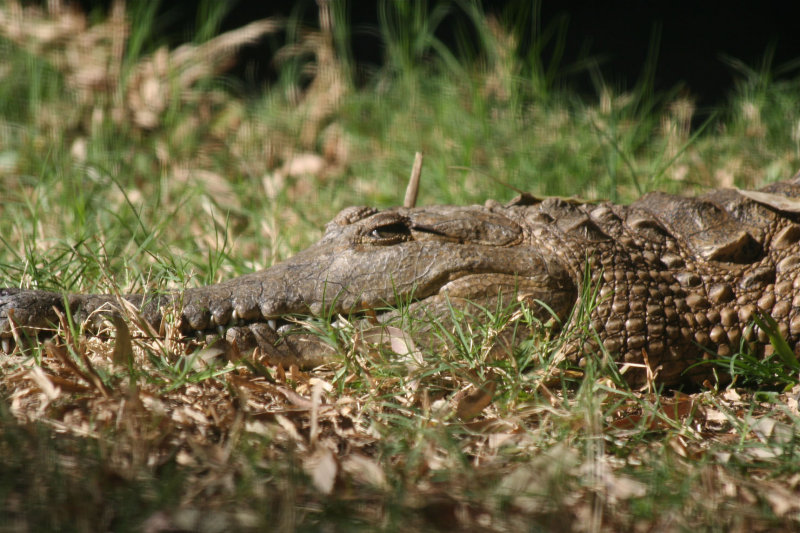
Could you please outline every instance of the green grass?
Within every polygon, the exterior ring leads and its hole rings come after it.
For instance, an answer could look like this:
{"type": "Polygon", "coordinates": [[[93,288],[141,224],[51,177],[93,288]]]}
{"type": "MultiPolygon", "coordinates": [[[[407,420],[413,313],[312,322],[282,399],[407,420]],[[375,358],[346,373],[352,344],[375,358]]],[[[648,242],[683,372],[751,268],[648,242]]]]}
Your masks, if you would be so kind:
{"type": "MultiPolygon", "coordinates": [[[[797,392],[781,392],[797,375],[775,373],[774,363],[795,364],[775,338],[776,356],[765,362],[738,355],[741,388],[703,391],[690,396],[630,391],[602,353],[579,372],[557,366],[563,335],[591,338],[588,324],[554,337],[523,307],[505,302],[435,324],[399,311],[398,328],[446,337],[454,350],[428,350],[421,365],[382,346],[364,347],[348,327],[331,329],[329,320],[307,319],[341,355],[341,361],[311,373],[279,368],[255,357],[231,362],[202,351],[204,340],[180,340],[169,330],[164,341],[143,340],[134,315],[128,317],[131,338],[111,324],[101,337],[82,337],[79,324],[71,324],[50,349],[39,345],[32,356],[6,357],[0,365],[0,529],[137,530],[153,524],[185,529],[376,530],[423,529],[507,530],[554,529],[794,530],[798,527],[797,392]],[[510,355],[487,357],[496,337],[511,333],[530,339],[510,355]],[[114,362],[117,346],[127,359],[114,362]]],[[[382,3],[379,28],[387,47],[382,68],[357,76],[348,50],[346,8],[334,3],[332,39],[302,40],[305,33],[289,26],[280,80],[257,95],[243,96],[221,77],[182,87],[174,80],[156,126],[138,126],[126,95],[136,87],[136,67],[157,51],[157,22],[148,8],[129,13],[135,29],[111,89],[84,93],[52,56],[0,38],[0,286],[122,293],[208,284],[268,266],[313,243],[340,207],[363,204],[384,207],[400,203],[416,150],[425,154],[419,204],[468,203],[510,199],[519,191],[628,201],[653,188],[683,193],[733,185],[748,187],[791,176],[800,165],[800,80],[774,81],[770,69],[745,69],[729,100],[700,128],[690,128],[695,106],[682,96],[653,93],[651,63],[634,89],[626,92],[599,84],[596,96],[577,96],[563,86],[570,70],[593,66],[560,64],[563,24],[537,29],[539,43],[527,57],[515,53],[515,22],[536,16],[533,9],[491,21],[476,4],[382,3]],[[480,43],[449,52],[434,36],[446,6],[466,10],[480,43]],[[332,77],[309,75],[313,63],[332,77]]],[[[203,2],[208,23],[197,28],[196,43],[214,36],[222,11],[203,2]]]]}

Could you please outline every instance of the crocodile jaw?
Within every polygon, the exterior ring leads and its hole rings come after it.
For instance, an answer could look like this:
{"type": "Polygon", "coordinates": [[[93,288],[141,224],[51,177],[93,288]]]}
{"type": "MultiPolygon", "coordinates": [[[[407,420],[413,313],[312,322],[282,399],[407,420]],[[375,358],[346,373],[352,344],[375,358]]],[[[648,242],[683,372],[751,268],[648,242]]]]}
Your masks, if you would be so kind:
{"type": "Polygon", "coordinates": [[[566,318],[576,299],[576,288],[566,271],[556,263],[546,261],[535,249],[525,246],[506,248],[501,253],[494,247],[448,243],[407,242],[401,245],[371,250],[355,247],[344,250],[317,245],[272,268],[216,285],[187,290],[183,297],[182,330],[202,330],[238,322],[266,321],[297,314],[329,315],[354,313],[385,308],[413,302],[420,304],[435,296],[483,302],[513,293],[547,303],[561,319],[566,318]]]}

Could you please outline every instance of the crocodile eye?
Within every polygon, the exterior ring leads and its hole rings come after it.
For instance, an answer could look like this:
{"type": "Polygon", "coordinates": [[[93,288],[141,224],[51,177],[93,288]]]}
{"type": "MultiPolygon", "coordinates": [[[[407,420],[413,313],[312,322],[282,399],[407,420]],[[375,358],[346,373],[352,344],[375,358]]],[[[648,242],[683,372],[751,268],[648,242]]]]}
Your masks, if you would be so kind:
{"type": "Polygon", "coordinates": [[[367,233],[368,240],[371,244],[388,245],[406,241],[411,238],[411,232],[407,225],[401,222],[391,222],[385,224],[372,227],[367,233]]]}

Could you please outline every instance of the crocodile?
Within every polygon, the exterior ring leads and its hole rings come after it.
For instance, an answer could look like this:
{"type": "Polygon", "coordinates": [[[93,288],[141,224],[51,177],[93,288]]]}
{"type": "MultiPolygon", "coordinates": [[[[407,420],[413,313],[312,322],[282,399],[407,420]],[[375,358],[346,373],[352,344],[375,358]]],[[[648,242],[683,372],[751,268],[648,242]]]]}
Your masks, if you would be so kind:
{"type": "Polygon", "coordinates": [[[66,294],[15,288],[0,289],[0,340],[7,353],[25,337],[52,327],[65,303],[79,320],[104,315],[97,311],[129,301],[156,332],[171,312],[183,334],[221,330],[225,340],[242,348],[258,348],[314,365],[321,349],[319,344],[280,334],[286,317],[297,315],[345,316],[360,313],[380,322],[392,313],[381,310],[406,304],[412,313],[437,315],[502,296],[526,300],[541,319],[555,318],[564,331],[579,314],[573,311],[583,305],[592,334],[567,342],[564,354],[578,364],[602,351],[630,369],[624,376],[631,385],[654,381],[669,386],[689,382],[700,383],[712,375],[712,365],[697,364],[710,357],[730,355],[746,347],[762,358],[773,352],[769,331],[753,326],[753,318],[768,314],[791,349],[800,354],[800,176],[756,190],[723,188],[690,198],[659,192],[648,193],[629,205],[521,195],[505,204],[490,200],[483,205],[408,207],[379,210],[368,207],[346,207],[329,224],[318,243],[269,268],[214,285],[154,296],[132,295],[125,296],[66,294]]]}

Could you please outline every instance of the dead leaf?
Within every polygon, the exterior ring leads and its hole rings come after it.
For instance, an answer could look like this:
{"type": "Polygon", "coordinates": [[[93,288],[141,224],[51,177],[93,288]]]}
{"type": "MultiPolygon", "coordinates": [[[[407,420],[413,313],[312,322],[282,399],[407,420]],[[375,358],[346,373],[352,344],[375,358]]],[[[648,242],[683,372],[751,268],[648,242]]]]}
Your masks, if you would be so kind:
{"type": "Polygon", "coordinates": [[[310,477],[315,487],[321,492],[326,495],[331,493],[335,484],[338,468],[336,458],[331,450],[323,446],[317,446],[312,454],[303,460],[303,465],[306,472],[310,477]]]}
{"type": "Polygon", "coordinates": [[[287,161],[283,166],[281,170],[284,175],[291,177],[296,177],[305,175],[309,175],[317,177],[321,175],[325,167],[325,160],[319,155],[312,153],[302,153],[296,155],[287,161]]]}
{"type": "Polygon", "coordinates": [[[791,391],[787,395],[786,399],[786,403],[791,413],[795,416],[800,416],[800,385],[795,385],[791,391]]]}
{"type": "Polygon", "coordinates": [[[81,358],[83,363],[87,365],[87,373],[80,369],[67,352],[66,348],[56,345],[48,340],[45,344],[45,349],[49,356],[60,361],[76,375],[88,384],[94,386],[105,397],[109,397],[109,392],[107,388],[90,364],[83,350],[81,350],[81,358]]]}
{"type": "Polygon", "coordinates": [[[795,432],[792,426],[778,421],[772,418],[766,416],[755,420],[753,417],[748,416],[744,419],[750,426],[750,430],[764,443],[774,443],[782,445],[790,445],[795,438],[795,432]]]}
{"type": "Polygon", "coordinates": [[[460,392],[454,399],[456,406],[456,413],[459,418],[464,419],[470,419],[480,414],[491,402],[497,385],[496,381],[492,379],[488,381],[483,385],[479,387],[471,385],[466,389],[460,392]]]}
{"type": "Polygon", "coordinates": [[[90,388],[55,374],[47,374],[47,378],[52,384],[63,392],[70,392],[85,393],[90,390],[90,388]]]}
{"type": "Polygon", "coordinates": [[[341,466],[343,471],[353,477],[356,481],[376,488],[383,489],[387,487],[387,483],[383,469],[371,458],[361,454],[353,453],[344,458],[341,466]]]}
{"type": "Polygon", "coordinates": [[[322,389],[322,385],[319,383],[314,383],[312,391],[310,433],[309,441],[313,448],[316,446],[319,433],[319,407],[321,399],[322,389]]]}
{"type": "Polygon", "coordinates": [[[280,414],[275,414],[275,421],[288,433],[290,438],[297,443],[303,443],[304,439],[298,431],[296,426],[286,417],[280,414]]]}
{"type": "Polygon", "coordinates": [[[115,365],[126,367],[133,365],[133,352],[130,332],[128,327],[124,320],[119,316],[115,314],[112,317],[112,321],[116,330],[116,339],[112,355],[112,360],[115,365]]]}
{"type": "MultiPolygon", "coordinates": [[[[178,183],[194,185],[200,191],[224,213],[231,212],[237,213],[241,212],[241,206],[239,198],[228,179],[218,173],[199,168],[189,168],[177,166],[173,170],[173,179],[178,183]]],[[[208,202],[203,202],[202,207],[210,217],[216,216],[208,202]]],[[[199,237],[202,237],[201,229],[205,229],[208,234],[208,227],[203,223],[198,229],[199,237]]]]}
{"type": "Polygon", "coordinates": [[[199,371],[213,366],[215,361],[221,358],[227,354],[227,350],[220,346],[223,342],[218,342],[213,345],[202,349],[191,354],[189,362],[192,364],[192,370],[199,371]]]}
{"type": "Polygon", "coordinates": [[[606,486],[611,502],[643,497],[647,491],[647,487],[642,483],[626,476],[607,475],[605,478],[606,486]]]}
{"type": "Polygon", "coordinates": [[[616,474],[612,468],[608,463],[607,458],[601,456],[595,460],[584,463],[579,469],[585,476],[589,478],[588,482],[598,490],[604,493],[612,504],[617,502],[635,498],[643,497],[647,492],[647,485],[626,476],[616,474]]]}
{"type": "Polygon", "coordinates": [[[310,379],[310,375],[308,373],[301,371],[297,364],[290,364],[290,379],[296,383],[301,384],[308,384],[310,379]]]}
{"type": "Polygon", "coordinates": [[[425,363],[421,352],[416,346],[410,335],[401,329],[393,326],[378,325],[373,327],[367,328],[359,332],[354,339],[354,343],[356,350],[366,355],[368,352],[367,344],[379,346],[386,346],[387,344],[394,353],[401,357],[406,356],[410,357],[416,365],[421,366],[425,363]]]}
{"type": "Polygon", "coordinates": [[[773,484],[765,489],[765,497],[775,515],[780,517],[784,516],[790,512],[800,510],[800,502],[797,495],[780,486],[773,484]]]}
{"type": "Polygon", "coordinates": [[[685,444],[681,439],[675,438],[671,438],[667,441],[671,449],[677,454],[681,457],[685,458],[689,456],[689,453],[685,444]]]}
{"type": "Polygon", "coordinates": [[[642,413],[633,413],[612,422],[611,426],[620,429],[631,429],[638,428],[643,423],[647,423],[647,428],[651,430],[667,429],[673,425],[668,421],[681,422],[691,416],[704,417],[704,412],[696,405],[693,397],[677,392],[672,399],[659,397],[651,395],[652,400],[657,401],[656,405],[644,404],[642,413]]]}
{"type": "Polygon", "coordinates": [[[49,401],[57,399],[61,392],[60,388],[55,386],[40,366],[34,366],[28,371],[28,375],[34,382],[42,393],[46,396],[49,401]]]}
{"type": "Polygon", "coordinates": [[[720,425],[724,424],[730,421],[730,417],[720,410],[716,408],[710,407],[706,407],[705,412],[705,422],[720,425]]]}
{"type": "Polygon", "coordinates": [[[734,389],[730,388],[723,391],[721,395],[723,399],[732,402],[741,402],[742,399],[738,392],[734,389]]]}

